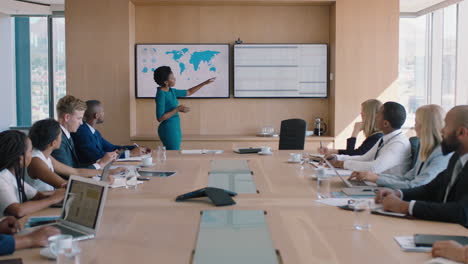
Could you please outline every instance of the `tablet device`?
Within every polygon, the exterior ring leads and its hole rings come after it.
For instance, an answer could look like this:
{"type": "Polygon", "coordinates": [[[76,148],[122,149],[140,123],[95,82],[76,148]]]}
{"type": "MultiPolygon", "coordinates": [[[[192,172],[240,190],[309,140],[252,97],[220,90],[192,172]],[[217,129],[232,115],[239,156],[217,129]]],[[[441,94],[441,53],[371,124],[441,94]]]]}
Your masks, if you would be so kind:
{"type": "Polygon", "coordinates": [[[176,174],[176,172],[172,171],[143,171],[141,170],[137,172],[143,177],[168,177],[172,176],[176,174]]]}

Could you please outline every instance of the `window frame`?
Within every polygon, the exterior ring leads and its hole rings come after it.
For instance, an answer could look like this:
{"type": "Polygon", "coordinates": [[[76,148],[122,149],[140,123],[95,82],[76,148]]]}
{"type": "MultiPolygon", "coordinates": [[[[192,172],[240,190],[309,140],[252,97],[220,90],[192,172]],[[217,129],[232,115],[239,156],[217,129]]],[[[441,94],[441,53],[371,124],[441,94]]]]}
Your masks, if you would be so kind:
{"type": "MultiPolygon", "coordinates": [[[[50,15],[11,15],[12,19],[15,19],[14,23],[15,25],[15,41],[14,45],[15,49],[15,67],[16,71],[15,76],[16,104],[16,125],[10,129],[21,128],[23,129],[32,126],[32,109],[31,94],[32,90],[31,83],[31,68],[30,70],[31,61],[18,63],[18,54],[22,53],[25,56],[30,56],[30,45],[29,49],[22,47],[18,51],[18,34],[25,36],[25,27],[18,32],[16,25],[16,18],[28,18],[28,22],[30,17],[43,17],[47,19],[47,26],[48,48],[47,60],[48,64],[47,68],[48,72],[48,88],[49,118],[54,118],[56,110],[55,109],[54,97],[55,93],[54,70],[54,55],[53,20],[55,18],[64,18],[64,11],[55,11],[50,15]],[[27,85],[21,82],[19,86],[18,83],[19,76],[27,76],[25,83],[30,83],[27,85]],[[22,65],[24,64],[29,66],[22,65]]],[[[28,25],[27,40],[22,41],[30,42],[30,29],[28,25]]]]}

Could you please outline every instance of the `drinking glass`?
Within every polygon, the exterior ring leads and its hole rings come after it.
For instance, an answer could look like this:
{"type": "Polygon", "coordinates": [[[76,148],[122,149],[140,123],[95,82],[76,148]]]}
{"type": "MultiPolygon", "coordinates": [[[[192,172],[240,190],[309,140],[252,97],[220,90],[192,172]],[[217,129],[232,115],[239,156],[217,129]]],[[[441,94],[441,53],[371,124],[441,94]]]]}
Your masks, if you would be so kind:
{"type": "Polygon", "coordinates": [[[136,171],[136,167],[130,167],[127,172],[125,176],[126,189],[136,189],[137,187],[137,182],[138,172],[136,171]]]}
{"type": "Polygon", "coordinates": [[[369,230],[371,226],[369,221],[370,217],[372,204],[372,200],[359,200],[354,202],[354,228],[357,230],[369,230]]]}
{"type": "Polygon", "coordinates": [[[325,199],[330,198],[330,179],[323,173],[324,174],[318,173],[316,171],[317,179],[317,198],[320,199],[325,199]]]}

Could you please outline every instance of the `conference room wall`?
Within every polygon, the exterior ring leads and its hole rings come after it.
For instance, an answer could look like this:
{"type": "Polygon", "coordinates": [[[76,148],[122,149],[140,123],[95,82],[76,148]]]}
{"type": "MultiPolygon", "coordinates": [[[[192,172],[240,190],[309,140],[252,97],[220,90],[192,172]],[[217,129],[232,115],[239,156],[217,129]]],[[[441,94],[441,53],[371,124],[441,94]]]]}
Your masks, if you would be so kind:
{"type": "MultiPolygon", "coordinates": [[[[136,43],[232,43],[239,37],[247,43],[329,43],[329,6],[261,6],[209,5],[205,6],[187,5],[136,5],[136,43]]],[[[272,125],[279,130],[281,120],[291,118],[302,118],[308,121],[312,127],[312,120],[319,115],[329,121],[328,106],[329,99],[231,99],[194,99],[180,100],[180,103],[189,106],[192,111],[187,114],[180,114],[183,134],[206,135],[255,135],[263,126],[272,125]]],[[[155,135],[157,124],[155,117],[155,104],[153,99],[139,99],[136,103],[136,132],[138,136],[155,135]]]]}
{"type": "Polygon", "coordinates": [[[257,123],[250,120],[281,120],[291,114],[303,113],[307,120],[319,115],[328,119],[332,127],[331,134],[336,136],[336,142],[339,147],[351,132],[353,123],[359,116],[359,103],[368,98],[377,97],[384,100],[396,98],[396,81],[398,66],[398,0],[339,0],[332,6],[288,6],[272,15],[266,10],[277,10],[284,6],[276,5],[234,7],[230,5],[211,5],[201,6],[141,4],[134,7],[128,0],[67,0],[65,9],[67,28],[67,85],[68,93],[87,99],[95,98],[103,101],[106,106],[106,124],[100,128],[106,137],[115,142],[129,142],[132,135],[156,135],[156,123],[154,119],[154,102],[150,100],[134,100],[133,45],[137,42],[223,42],[234,40],[237,36],[236,32],[246,32],[239,36],[249,43],[259,38],[278,43],[287,34],[289,42],[316,42],[323,40],[330,45],[331,67],[335,80],[330,82],[330,99],[276,99],[254,100],[250,99],[186,100],[181,101],[192,107],[192,112],[182,117],[185,134],[205,133],[228,134],[243,131],[253,133],[266,122],[257,123]],[[180,11],[166,14],[167,26],[162,27],[157,25],[159,8],[180,11]],[[182,34],[178,29],[184,24],[196,26],[199,30],[182,34]],[[241,29],[241,19],[252,28],[258,28],[253,31],[241,29]],[[242,10],[242,18],[236,18],[236,12],[229,9],[242,10]],[[207,26],[216,17],[220,22],[207,26]],[[309,12],[322,18],[305,16],[309,12]],[[224,28],[226,24],[235,24],[234,28],[224,28]],[[209,12],[214,18],[199,15],[209,12]],[[215,32],[200,29],[210,26],[215,32]],[[319,24],[310,22],[324,20],[319,24]],[[290,21],[284,21],[285,15],[290,21]],[[286,34],[286,28],[292,32],[286,34]],[[279,19],[282,23],[275,23],[279,19]]]}

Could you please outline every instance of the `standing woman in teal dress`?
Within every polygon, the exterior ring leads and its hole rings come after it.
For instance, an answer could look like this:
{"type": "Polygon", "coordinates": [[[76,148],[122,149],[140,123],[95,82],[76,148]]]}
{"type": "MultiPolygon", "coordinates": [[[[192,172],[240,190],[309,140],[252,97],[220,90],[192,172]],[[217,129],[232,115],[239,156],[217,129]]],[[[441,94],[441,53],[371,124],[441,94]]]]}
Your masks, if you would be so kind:
{"type": "Polygon", "coordinates": [[[157,119],[160,123],[158,130],[158,133],[161,141],[167,150],[180,150],[182,135],[180,124],[179,112],[188,113],[191,109],[183,105],[179,105],[178,98],[192,95],[204,86],[213,82],[216,78],[211,78],[200,84],[187,90],[180,90],[172,88],[175,84],[175,78],[170,67],[166,66],[161,66],[154,71],[154,79],[158,86],[155,100],[156,102],[156,115],[157,119]]]}

